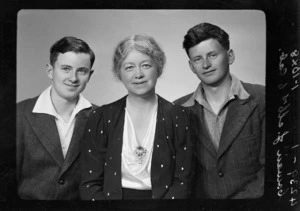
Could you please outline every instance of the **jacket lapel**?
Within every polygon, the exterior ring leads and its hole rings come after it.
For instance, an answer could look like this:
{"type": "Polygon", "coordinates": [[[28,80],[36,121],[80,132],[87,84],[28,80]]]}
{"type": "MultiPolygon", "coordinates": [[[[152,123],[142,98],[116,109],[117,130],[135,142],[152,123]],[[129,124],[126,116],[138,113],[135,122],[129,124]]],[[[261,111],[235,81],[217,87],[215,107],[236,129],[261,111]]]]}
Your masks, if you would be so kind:
{"type": "Polygon", "coordinates": [[[31,113],[27,115],[27,117],[33,130],[40,141],[53,158],[57,163],[60,166],[62,166],[64,161],[60,140],[56,125],[55,120],[53,116],[47,114],[31,113]]]}
{"type": "MultiPolygon", "coordinates": [[[[160,153],[156,146],[159,145],[161,149],[162,146],[163,148],[163,143],[161,142],[167,142],[165,141],[166,137],[166,126],[164,123],[165,121],[162,106],[163,108],[163,100],[158,94],[158,103],[157,112],[156,123],[154,139],[153,146],[153,151],[151,163],[151,172],[158,172],[161,170],[157,168],[164,159],[162,158],[160,153]]],[[[151,173],[151,181],[158,181],[159,179],[159,174],[157,174],[153,173],[152,175],[151,173]]]]}
{"type": "Polygon", "coordinates": [[[71,140],[65,159],[61,173],[61,174],[67,170],[77,158],[80,152],[80,140],[83,136],[85,128],[85,124],[88,118],[89,113],[90,109],[84,109],[77,114],[74,128],[71,140]]]}
{"type": "Polygon", "coordinates": [[[257,105],[258,104],[253,101],[252,102],[249,98],[245,100],[235,100],[230,103],[228,109],[221,136],[220,141],[220,143],[218,151],[218,158],[220,158],[223,154],[229,147],[238,135],[244,126],[249,116],[257,105]]]}
{"type": "Polygon", "coordinates": [[[216,157],[217,155],[217,153],[213,145],[210,137],[206,128],[206,124],[204,120],[204,116],[203,107],[197,102],[196,102],[192,109],[194,109],[194,111],[198,117],[200,122],[199,126],[196,126],[199,128],[198,135],[199,133],[198,139],[200,139],[196,141],[200,141],[207,149],[213,157],[216,157]]]}

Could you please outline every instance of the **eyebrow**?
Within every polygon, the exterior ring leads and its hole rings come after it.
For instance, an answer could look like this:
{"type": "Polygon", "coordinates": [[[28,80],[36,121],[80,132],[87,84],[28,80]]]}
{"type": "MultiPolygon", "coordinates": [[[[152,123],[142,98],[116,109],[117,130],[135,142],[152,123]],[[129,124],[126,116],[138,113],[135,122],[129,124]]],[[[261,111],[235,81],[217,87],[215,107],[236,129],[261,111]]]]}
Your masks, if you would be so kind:
{"type": "MultiPolygon", "coordinates": [[[[139,63],[149,62],[153,62],[153,60],[151,59],[145,59],[147,60],[143,60],[139,63]]],[[[133,62],[124,62],[123,65],[128,64],[136,64],[133,62]]]]}
{"type": "Polygon", "coordinates": [[[143,62],[148,61],[152,61],[154,59],[149,58],[151,59],[147,59],[141,61],[143,62]]]}
{"type": "MultiPolygon", "coordinates": [[[[213,51],[210,51],[205,55],[216,54],[219,52],[215,50],[211,50],[213,51]]],[[[202,55],[197,55],[191,58],[194,59],[199,57],[202,57],[202,55]]]]}
{"type": "Polygon", "coordinates": [[[203,56],[198,55],[190,58],[193,59],[194,59],[202,57],[203,56]]]}
{"type": "Polygon", "coordinates": [[[64,64],[59,65],[62,67],[72,67],[72,66],[64,64]]]}
{"type": "MultiPolygon", "coordinates": [[[[73,66],[65,64],[61,64],[63,65],[60,65],[60,67],[68,67],[73,68],[73,66]]],[[[91,68],[87,67],[80,67],[76,69],[88,69],[88,70],[91,68]]]]}
{"type": "Polygon", "coordinates": [[[133,62],[124,62],[123,65],[129,64],[133,64],[133,62]]]}
{"type": "Polygon", "coordinates": [[[90,68],[84,67],[81,67],[77,68],[77,70],[90,70],[90,68]]]}

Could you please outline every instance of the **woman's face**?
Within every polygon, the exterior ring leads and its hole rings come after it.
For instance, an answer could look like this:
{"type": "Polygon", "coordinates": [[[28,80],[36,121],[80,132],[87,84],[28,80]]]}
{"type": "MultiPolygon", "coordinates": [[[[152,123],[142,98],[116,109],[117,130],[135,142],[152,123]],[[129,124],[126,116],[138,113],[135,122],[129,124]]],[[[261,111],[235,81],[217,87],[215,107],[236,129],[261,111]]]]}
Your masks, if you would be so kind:
{"type": "Polygon", "coordinates": [[[158,75],[157,67],[151,57],[135,50],[128,54],[128,55],[122,64],[120,72],[121,80],[128,91],[128,95],[132,95],[141,97],[150,95],[155,93],[155,86],[157,81],[158,75]]]}

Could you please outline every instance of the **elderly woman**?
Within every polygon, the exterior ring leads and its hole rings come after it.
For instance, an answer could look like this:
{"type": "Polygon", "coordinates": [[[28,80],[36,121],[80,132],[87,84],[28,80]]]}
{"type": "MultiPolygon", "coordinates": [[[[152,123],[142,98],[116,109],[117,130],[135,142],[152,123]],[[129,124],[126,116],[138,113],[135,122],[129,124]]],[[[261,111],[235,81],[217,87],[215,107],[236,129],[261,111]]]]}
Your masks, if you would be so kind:
{"type": "Polygon", "coordinates": [[[155,93],[155,86],[158,78],[162,73],[165,62],[165,54],[153,38],[141,35],[137,35],[127,38],[119,43],[115,50],[113,61],[113,71],[128,91],[128,95],[112,103],[98,108],[91,114],[87,123],[85,135],[82,146],[81,162],[82,168],[82,179],[80,189],[81,198],[85,200],[116,199],[183,199],[189,196],[191,186],[193,145],[190,126],[191,116],[188,110],[167,101],[155,93]]]}

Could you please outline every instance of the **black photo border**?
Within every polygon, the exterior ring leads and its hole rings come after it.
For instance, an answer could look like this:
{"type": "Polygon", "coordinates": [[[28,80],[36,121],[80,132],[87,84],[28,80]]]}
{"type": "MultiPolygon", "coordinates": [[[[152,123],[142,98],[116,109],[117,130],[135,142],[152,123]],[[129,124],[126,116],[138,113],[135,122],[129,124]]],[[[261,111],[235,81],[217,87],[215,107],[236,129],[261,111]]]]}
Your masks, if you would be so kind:
{"type": "Polygon", "coordinates": [[[295,67],[300,67],[299,44],[300,30],[300,3],[296,0],[268,0],[264,1],[254,0],[246,0],[242,1],[236,0],[196,0],[192,1],[174,0],[170,1],[156,0],[90,0],[74,1],[54,0],[46,2],[34,0],[13,0],[0,3],[0,69],[1,73],[0,80],[0,187],[0,209],[28,209],[67,210],[71,209],[78,210],[96,210],[102,208],[110,210],[120,209],[141,210],[234,210],[296,210],[300,203],[299,196],[300,186],[298,185],[300,169],[299,145],[299,128],[300,116],[297,111],[300,111],[300,107],[297,99],[300,99],[299,89],[300,77],[296,74],[300,71],[295,67]],[[260,10],[265,13],[267,30],[266,73],[266,160],[265,195],[259,199],[231,200],[171,200],[131,201],[108,201],[94,202],[70,201],[66,202],[60,201],[22,201],[17,198],[16,190],[15,147],[16,125],[16,70],[17,28],[17,13],[22,9],[182,9],[187,10],[191,9],[240,10],[260,10]]]}

